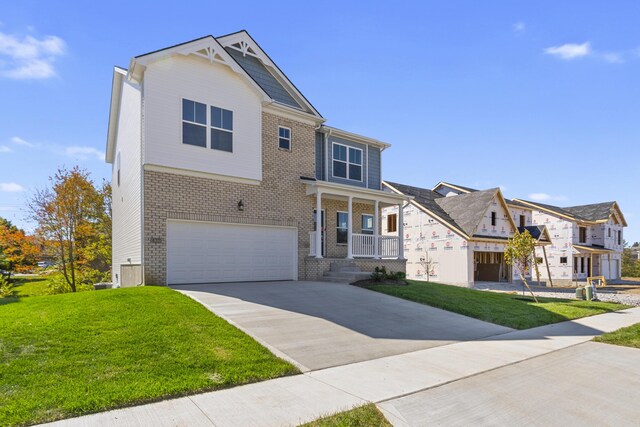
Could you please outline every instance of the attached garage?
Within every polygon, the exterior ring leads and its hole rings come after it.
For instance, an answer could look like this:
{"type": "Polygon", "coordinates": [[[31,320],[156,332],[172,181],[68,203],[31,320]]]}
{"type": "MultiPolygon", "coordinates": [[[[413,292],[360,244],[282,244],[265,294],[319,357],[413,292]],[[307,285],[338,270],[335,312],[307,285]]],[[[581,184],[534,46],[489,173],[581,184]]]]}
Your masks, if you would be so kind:
{"type": "Polygon", "coordinates": [[[297,229],[293,227],[285,227],[170,220],[167,224],[167,284],[181,284],[256,281],[297,280],[297,229]]]}

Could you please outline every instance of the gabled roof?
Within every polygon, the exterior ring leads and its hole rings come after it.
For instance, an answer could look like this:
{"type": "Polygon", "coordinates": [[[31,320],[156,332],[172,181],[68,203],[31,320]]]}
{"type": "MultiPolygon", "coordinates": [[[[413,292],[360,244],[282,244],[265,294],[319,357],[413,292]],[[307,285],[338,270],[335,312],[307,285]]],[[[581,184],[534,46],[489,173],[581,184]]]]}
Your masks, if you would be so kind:
{"type": "Polygon", "coordinates": [[[435,201],[441,208],[449,214],[456,224],[469,236],[473,236],[476,232],[477,228],[499,190],[495,188],[487,190],[471,192],[453,197],[443,197],[435,201]]]}
{"type": "MultiPolygon", "coordinates": [[[[441,187],[446,186],[462,192],[463,193],[467,193],[476,192],[480,190],[456,184],[449,183],[449,182],[442,181],[432,188],[432,191],[436,191],[441,187]]],[[[519,202],[510,199],[504,198],[506,204],[516,207],[529,209],[530,211],[531,207],[519,202]]]]}
{"type": "MultiPolygon", "coordinates": [[[[436,218],[445,225],[467,239],[473,239],[476,231],[484,215],[491,205],[492,200],[496,197],[503,203],[503,208],[507,209],[499,187],[487,190],[470,192],[452,197],[446,197],[432,190],[386,181],[383,181],[383,185],[398,193],[413,196],[412,203],[436,218]]],[[[512,218],[507,215],[514,229],[516,228],[512,218]]],[[[485,236],[476,236],[480,238],[489,238],[485,236]]]]}
{"type": "Polygon", "coordinates": [[[567,207],[563,208],[542,203],[516,199],[517,201],[539,209],[577,222],[596,223],[608,221],[612,215],[616,215],[624,227],[628,225],[616,201],[567,207]]]}
{"type": "MultiPolygon", "coordinates": [[[[222,36],[216,38],[225,48],[229,47],[239,49],[246,56],[254,56],[260,60],[262,64],[275,79],[283,88],[301,109],[317,117],[322,119],[322,115],[317,110],[299,90],[246,30],[240,30],[240,31],[222,36]]],[[[277,101],[289,105],[276,98],[273,98],[277,101]]],[[[286,99],[286,95],[282,94],[286,99]]]]}
{"type": "Polygon", "coordinates": [[[537,241],[542,242],[551,242],[551,238],[545,225],[534,225],[532,226],[518,227],[518,232],[522,234],[525,230],[529,232],[532,237],[537,241]]]}
{"type": "Polygon", "coordinates": [[[608,220],[615,211],[620,217],[621,222],[626,226],[626,222],[616,202],[611,200],[610,202],[606,202],[594,204],[582,205],[562,208],[566,211],[578,217],[583,218],[589,221],[599,222],[608,220]]]}
{"type": "Polygon", "coordinates": [[[432,191],[437,191],[437,189],[443,186],[446,186],[451,188],[456,189],[465,193],[474,192],[479,190],[459,185],[450,183],[448,182],[442,181],[432,188],[432,191]]]}

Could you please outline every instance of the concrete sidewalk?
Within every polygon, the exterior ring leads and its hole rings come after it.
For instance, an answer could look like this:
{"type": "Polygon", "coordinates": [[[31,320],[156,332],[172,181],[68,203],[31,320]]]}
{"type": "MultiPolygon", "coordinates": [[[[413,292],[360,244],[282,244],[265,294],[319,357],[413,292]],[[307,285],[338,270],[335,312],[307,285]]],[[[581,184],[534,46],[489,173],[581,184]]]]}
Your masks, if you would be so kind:
{"type": "Polygon", "coordinates": [[[511,332],[476,341],[462,342],[369,361],[309,372],[305,374],[171,400],[65,420],[50,424],[56,426],[238,426],[293,426],[367,402],[387,402],[398,399],[397,405],[386,403],[380,405],[389,419],[399,425],[408,425],[397,409],[405,402],[402,398],[464,379],[587,342],[595,336],[640,322],[640,308],[625,310],[527,330],[511,332]]]}

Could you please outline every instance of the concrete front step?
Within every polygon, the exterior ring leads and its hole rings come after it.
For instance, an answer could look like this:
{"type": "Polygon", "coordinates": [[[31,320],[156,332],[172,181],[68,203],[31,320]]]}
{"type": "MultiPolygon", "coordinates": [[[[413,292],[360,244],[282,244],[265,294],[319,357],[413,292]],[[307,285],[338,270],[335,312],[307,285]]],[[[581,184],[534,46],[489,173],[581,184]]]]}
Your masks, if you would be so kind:
{"type": "Polygon", "coordinates": [[[369,279],[372,273],[362,272],[353,272],[349,273],[345,272],[325,272],[323,276],[320,280],[341,283],[350,283],[361,280],[369,279]]]}

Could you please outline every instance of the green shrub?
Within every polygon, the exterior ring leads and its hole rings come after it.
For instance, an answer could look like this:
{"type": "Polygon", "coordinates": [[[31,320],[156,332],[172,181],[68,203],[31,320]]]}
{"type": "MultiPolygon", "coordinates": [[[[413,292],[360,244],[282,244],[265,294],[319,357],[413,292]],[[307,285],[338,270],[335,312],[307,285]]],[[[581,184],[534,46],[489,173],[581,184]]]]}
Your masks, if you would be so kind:
{"type": "Polygon", "coordinates": [[[4,298],[16,296],[16,291],[12,283],[9,282],[4,276],[0,275],[0,298],[4,298]]]}

